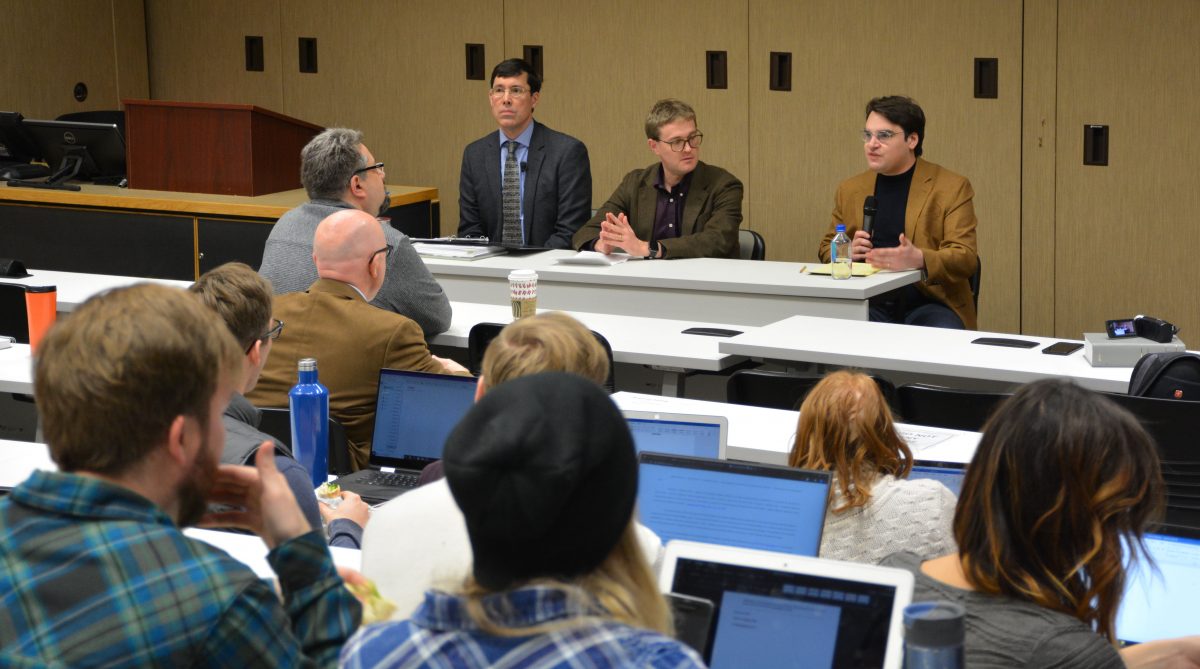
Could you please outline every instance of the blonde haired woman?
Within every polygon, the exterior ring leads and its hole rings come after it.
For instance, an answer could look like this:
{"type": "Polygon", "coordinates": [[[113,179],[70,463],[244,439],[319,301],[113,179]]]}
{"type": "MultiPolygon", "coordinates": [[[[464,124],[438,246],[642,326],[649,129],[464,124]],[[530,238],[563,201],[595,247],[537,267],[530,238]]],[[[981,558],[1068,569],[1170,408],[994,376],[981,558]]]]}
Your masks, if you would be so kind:
{"type": "Polygon", "coordinates": [[[891,412],[875,381],[860,372],[837,371],[822,379],[809,393],[801,407],[796,438],[789,459],[790,466],[832,471],[834,479],[819,556],[873,564],[893,553],[905,550],[927,558],[954,551],[952,527],[956,498],[942,483],[927,479],[906,479],[912,467],[913,454],[895,429],[891,412]]]}
{"type": "Polygon", "coordinates": [[[639,545],[633,519],[637,485],[637,467],[632,438],[620,411],[596,384],[573,374],[547,373],[510,380],[490,391],[473,407],[447,440],[444,458],[449,487],[464,516],[474,559],[471,575],[455,594],[431,589],[409,620],[365,627],[344,647],[343,666],[402,669],[439,668],[471,669],[499,665],[512,668],[703,667],[697,653],[670,637],[670,615],[639,545]]]}

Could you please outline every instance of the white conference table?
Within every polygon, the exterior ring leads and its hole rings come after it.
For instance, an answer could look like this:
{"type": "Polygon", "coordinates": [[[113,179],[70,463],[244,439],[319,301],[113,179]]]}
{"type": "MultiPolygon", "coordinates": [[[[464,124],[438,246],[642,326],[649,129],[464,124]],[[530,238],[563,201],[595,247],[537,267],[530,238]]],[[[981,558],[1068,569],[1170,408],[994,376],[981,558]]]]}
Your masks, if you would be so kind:
{"type": "Polygon", "coordinates": [[[35,286],[56,286],[57,298],[57,311],[61,313],[71,312],[93,295],[106,290],[146,282],[186,289],[192,285],[191,281],[146,278],[32,269],[28,269],[29,278],[16,278],[0,277],[0,282],[13,283],[35,286]]]}
{"type": "Polygon", "coordinates": [[[31,350],[28,344],[12,344],[9,348],[0,349],[0,392],[26,394],[33,394],[33,377],[31,350]]]}
{"type": "MultiPolygon", "coordinates": [[[[50,457],[46,445],[42,443],[0,440],[0,488],[13,488],[37,470],[57,471],[57,467],[50,457]]],[[[261,578],[271,579],[275,577],[266,558],[269,549],[258,536],[192,528],[188,528],[183,532],[191,537],[218,547],[249,567],[261,578]]],[[[361,568],[361,551],[355,549],[330,547],[335,564],[357,570],[361,568]]]]}
{"type": "Polygon", "coordinates": [[[757,358],[812,363],[990,381],[1016,385],[1044,378],[1070,378],[1082,386],[1097,391],[1126,393],[1132,368],[1093,367],[1083,358],[1083,348],[1066,356],[1046,355],[1040,351],[1049,344],[1066,340],[1032,336],[920,327],[885,323],[855,322],[816,317],[794,316],[719,342],[720,351],[757,358]],[[1038,342],[1035,348],[1012,348],[970,343],[979,337],[1000,337],[1038,342]]]}
{"type": "MultiPolygon", "coordinates": [[[[718,416],[725,416],[729,424],[727,458],[785,466],[794,440],[799,412],[701,400],[625,392],[618,392],[611,397],[622,410],[718,416]]],[[[970,462],[980,439],[980,433],[897,423],[897,430],[909,445],[916,459],[946,462],[970,462]]]]}
{"type": "Polygon", "coordinates": [[[553,250],[525,255],[503,255],[471,261],[423,257],[425,263],[452,301],[486,303],[508,299],[507,274],[514,269],[533,269],[538,272],[539,306],[553,309],[685,320],[727,321],[761,326],[799,313],[850,319],[867,320],[867,299],[919,280],[918,271],[888,272],[841,281],[800,270],[809,267],[803,263],[702,258],[645,261],[637,258],[614,266],[559,265],[556,260],[574,255],[571,251],[553,250]]]}
{"type": "MultiPolygon", "coordinates": [[[[684,329],[692,327],[715,327],[746,332],[755,328],[743,325],[593,313],[572,310],[566,312],[606,338],[612,347],[614,363],[644,365],[663,373],[663,395],[682,395],[686,373],[693,370],[719,372],[746,360],[743,356],[721,352],[718,348],[719,337],[682,333],[684,329]]],[[[506,294],[503,305],[460,302],[452,302],[453,315],[450,329],[428,340],[430,344],[466,349],[470,329],[477,323],[489,322],[506,324],[512,321],[511,305],[506,294]]],[[[538,309],[540,314],[552,309],[538,309]]]]}

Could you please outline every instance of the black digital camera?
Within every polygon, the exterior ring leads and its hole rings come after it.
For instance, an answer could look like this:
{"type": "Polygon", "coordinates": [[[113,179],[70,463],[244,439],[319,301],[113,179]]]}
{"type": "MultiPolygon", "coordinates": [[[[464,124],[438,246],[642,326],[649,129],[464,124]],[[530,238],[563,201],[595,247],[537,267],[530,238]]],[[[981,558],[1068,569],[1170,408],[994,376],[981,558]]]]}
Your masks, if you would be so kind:
{"type": "Polygon", "coordinates": [[[1178,331],[1178,327],[1173,324],[1163,320],[1151,317],[1139,315],[1134,321],[1135,330],[1138,336],[1144,338],[1160,343],[1170,343],[1178,331]]]}

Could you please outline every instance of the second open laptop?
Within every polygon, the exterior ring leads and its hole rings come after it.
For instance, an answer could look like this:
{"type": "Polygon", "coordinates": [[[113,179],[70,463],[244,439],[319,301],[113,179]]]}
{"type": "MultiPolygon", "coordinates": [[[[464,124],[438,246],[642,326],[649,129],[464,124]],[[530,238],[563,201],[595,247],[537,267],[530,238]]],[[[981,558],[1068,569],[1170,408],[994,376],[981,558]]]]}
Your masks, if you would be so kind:
{"type": "Polygon", "coordinates": [[[829,472],[759,464],[660,454],[646,451],[639,455],[638,512],[642,523],[657,534],[662,541],[685,540],[813,556],[817,555],[822,535],[831,479],[829,472]]]}
{"type": "Polygon", "coordinates": [[[636,451],[640,453],[646,451],[669,454],[721,459],[726,459],[728,435],[728,419],[722,416],[701,415],[623,410],[633,437],[636,451]]]}
{"type": "Polygon", "coordinates": [[[474,402],[476,379],[472,377],[406,371],[381,368],[374,429],[368,468],[340,478],[335,481],[341,488],[357,493],[370,504],[381,503],[415,488],[421,470],[427,465],[441,458],[446,438],[474,402]]]}

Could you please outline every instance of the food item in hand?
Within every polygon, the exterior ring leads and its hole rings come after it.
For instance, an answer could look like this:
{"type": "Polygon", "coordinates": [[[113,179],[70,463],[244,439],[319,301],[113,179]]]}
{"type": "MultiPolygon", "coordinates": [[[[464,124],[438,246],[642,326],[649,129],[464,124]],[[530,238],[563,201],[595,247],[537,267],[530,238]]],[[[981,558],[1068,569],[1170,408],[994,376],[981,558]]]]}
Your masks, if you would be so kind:
{"type": "Polygon", "coordinates": [[[362,624],[369,624],[389,620],[398,608],[393,602],[380,594],[374,582],[366,580],[364,582],[352,584],[348,583],[345,585],[363,606],[362,624]]]}
{"type": "Polygon", "coordinates": [[[315,492],[318,501],[328,506],[332,509],[336,509],[341,501],[341,493],[340,486],[335,483],[329,483],[327,482],[318,487],[315,492]]]}

